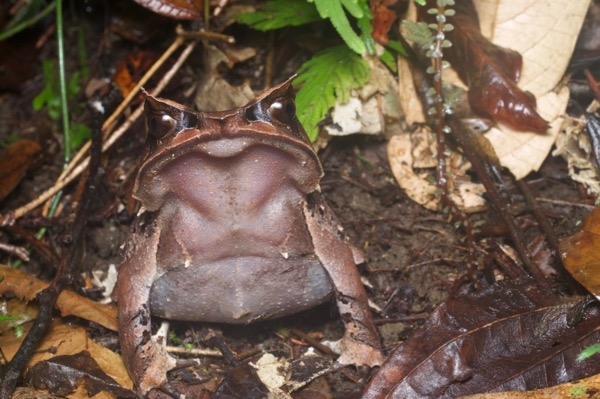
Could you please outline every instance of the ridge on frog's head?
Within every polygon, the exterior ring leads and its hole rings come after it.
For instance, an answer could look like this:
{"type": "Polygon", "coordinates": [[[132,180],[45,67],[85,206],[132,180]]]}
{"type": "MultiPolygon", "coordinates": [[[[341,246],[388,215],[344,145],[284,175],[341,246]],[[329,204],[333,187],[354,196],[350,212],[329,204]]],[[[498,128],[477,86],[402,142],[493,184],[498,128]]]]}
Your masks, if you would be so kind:
{"type": "Polygon", "coordinates": [[[297,165],[291,175],[302,187],[302,191],[311,192],[315,190],[322,175],[322,168],[310,141],[295,114],[294,93],[291,84],[293,77],[272,88],[242,107],[227,111],[209,112],[198,112],[170,100],[157,98],[146,93],[145,111],[148,134],[146,154],[137,177],[134,196],[152,208],[151,203],[158,204],[162,201],[154,201],[162,196],[161,172],[164,168],[190,156],[208,159],[226,159],[230,163],[259,147],[270,149],[267,153],[262,152],[263,156],[277,153],[290,158],[288,165],[297,165]]]}

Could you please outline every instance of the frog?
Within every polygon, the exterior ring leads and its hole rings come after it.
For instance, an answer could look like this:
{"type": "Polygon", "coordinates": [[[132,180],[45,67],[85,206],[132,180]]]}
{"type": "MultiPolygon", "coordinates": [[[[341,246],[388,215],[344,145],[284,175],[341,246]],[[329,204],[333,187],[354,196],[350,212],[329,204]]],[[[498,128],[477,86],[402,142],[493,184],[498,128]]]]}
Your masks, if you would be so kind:
{"type": "Polygon", "coordinates": [[[357,265],[364,262],[364,253],[351,243],[321,192],[322,165],[296,114],[292,80],[288,79],[241,107],[227,111],[199,112],[171,100],[155,97],[145,92],[146,148],[136,176],[132,195],[140,204],[130,235],[125,244],[125,259],[119,268],[116,295],[118,306],[119,340],[125,364],[140,398],[155,389],[177,397],[166,373],[185,364],[168,353],[157,337],[152,335],[152,317],[193,322],[236,324],[241,325],[295,314],[335,299],[345,331],[341,341],[341,354],[336,361],[338,365],[379,366],[383,360],[381,344],[357,265]]]}

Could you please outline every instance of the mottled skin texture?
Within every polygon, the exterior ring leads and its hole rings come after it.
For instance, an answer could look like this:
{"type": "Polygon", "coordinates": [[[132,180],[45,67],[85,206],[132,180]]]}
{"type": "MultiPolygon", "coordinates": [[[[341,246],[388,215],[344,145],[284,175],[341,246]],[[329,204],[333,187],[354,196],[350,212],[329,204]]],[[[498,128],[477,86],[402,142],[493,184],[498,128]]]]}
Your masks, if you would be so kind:
{"type": "Polygon", "coordinates": [[[142,207],[127,246],[127,260],[120,266],[117,290],[120,338],[125,361],[140,397],[157,388],[169,389],[166,373],[177,366],[177,362],[151,336],[151,315],[171,319],[239,324],[287,315],[324,303],[335,295],[346,330],[343,340],[344,351],[338,360],[339,364],[376,365],[381,363],[380,342],[367,305],[367,298],[354,262],[360,252],[349,244],[335,218],[320,194],[321,165],[305,133],[294,114],[292,89],[289,81],[270,90],[244,107],[227,112],[197,113],[173,102],[147,96],[145,109],[149,136],[148,151],[137,176],[134,195],[142,207]]]}

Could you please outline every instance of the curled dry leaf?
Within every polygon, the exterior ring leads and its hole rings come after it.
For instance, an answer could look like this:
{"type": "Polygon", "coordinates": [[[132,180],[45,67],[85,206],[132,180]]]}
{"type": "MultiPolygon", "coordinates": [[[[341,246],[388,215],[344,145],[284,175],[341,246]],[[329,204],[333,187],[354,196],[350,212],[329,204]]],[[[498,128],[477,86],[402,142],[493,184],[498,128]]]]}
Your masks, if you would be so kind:
{"type": "Polygon", "coordinates": [[[596,359],[576,360],[581,350],[600,340],[600,309],[596,306],[588,309],[582,320],[574,326],[568,325],[580,309],[578,301],[564,302],[547,292],[541,290],[529,279],[499,283],[477,292],[450,299],[435,310],[422,328],[396,349],[369,384],[362,399],[387,398],[428,398],[435,399],[452,398],[480,392],[534,389],[546,387],[589,376],[600,372],[600,364],[596,359]]]}
{"type": "Polygon", "coordinates": [[[21,140],[11,144],[0,156],[0,201],[10,194],[22,179],[26,171],[35,159],[35,157],[40,150],[40,146],[37,142],[30,140],[21,140]]]}
{"type": "Polygon", "coordinates": [[[574,279],[576,280],[597,298],[600,298],[600,208],[596,207],[586,218],[583,223],[579,232],[562,240],[560,244],[561,257],[565,266],[574,279]]]}
{"type": "MultiPolygon", "coordinates": [[[[436,185],[432,183],[432,176],[426,172],[417,173],[417,169],[429,168],[433,169],[435,165],[435,150],[434,141],[428,129],[421,129],[412,134],[394,135],[387,144],[388,159],[394,176],[397,182],[411,199],[430,210],[440,210],[440,197],[439,190],[436,185]]],[[[484,189],[481,184],[476,184],[462,178],[470,165],[464,162],[463,158],[457,153],[453,153],[450,157],[448,164],[452,178],[449,182],[455,188],[452,197],[456,204],[467,212],[474,212],[481,211],[485,206],[485,202],[482,196],[484,189]]]]}
{"type": "MultiPolygon", "coordinates": [[[[63,290],[57,300],[56,304],[56,308],[60,310],[63,316],[70,315],[77,316],[96,323],[117,332],[117,310],[114,305],[100,304],[88,299],[68,290],[63,290]]],[[[5,294],[11,294],[16,296],[22,300],[29,301],[33,300],[40,291],[46,288],[48,284],[40,280],[21,270],[8,267],[4,265],[0,265],[0,295],[5,294]]]]}

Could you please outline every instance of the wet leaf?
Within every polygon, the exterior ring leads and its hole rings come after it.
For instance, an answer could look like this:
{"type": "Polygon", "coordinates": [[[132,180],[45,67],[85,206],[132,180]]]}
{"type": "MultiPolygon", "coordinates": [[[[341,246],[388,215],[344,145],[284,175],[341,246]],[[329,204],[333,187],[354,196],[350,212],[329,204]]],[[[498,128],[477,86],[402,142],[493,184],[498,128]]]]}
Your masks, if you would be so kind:
{"type": "Polygon", "coordinates": [[[585,377],[600,372],[600,363],[593,359],[577,362],[577,357],[581,350],[599,341],[600,309],[593,307],[576,326],[570,328],[569,324],[579,301],[562,302],[547,292],[541,292],[529,279],[518,282],[511,281],[495,285],[480,291],[449,300],[435,310],[422,328],[398,347],[375,376],[368,386],[362,399],[389,398],[448,398],[481,392],[534,389],[546,387],[585,377]]]}
{"type": "Polygon", "coordinates": [[[150,10],[164,16],[176,19],[187,19],[192,20],[201,18],[203,9],[203,0],[133,0],[137,3],[150,10]]]}
{"type": "MultiPolygon", "coordinates": [[[[461,78],[470,87],[468,96],[470,105],[475,112],[499,122],[505,123],[518,130],[540,132],[544,132],[548,127],[547,122],[536,112],[536,100],[533,94],[521,90],[516,84],[520,77],[522,65],[521,55],[517,52],[497,45],[491,42],[481,34],[477,12],[471,1],[460,1],[453,7],[456,13],[450,20],[454,29],[446,33],[446,37],[453,45],[445,50],[446,56],[461,78]]],[[[428,7],[419,7],[419,18],[433,23],[435,16],[427,13],[428,7]]]]}
{"type": "MultiPolygon", "coordinates": [[[[117,321],[116,323],[117,310],[114,305],[110,305],[100,304],[68,290],[63,290],[57,300],[56,308],[60,310],[63,316],[68,315],[77,316],[101,325],[113,331],[117,331],[117,321]]],[[[5,294],[12,294],[23,300],[32,301],[38,293],[49,285],[40,280],[21,270],[8,267],[4,265],[0,265],[0,295],[5,294]]]]}
{"type": "Polygon", "coordinates": [[[583,223],[579,232],[562,240],[560,244],[561,257],[566,268],[573,277],[592,294],[600,299],[600,207],[596,207],[586,218],[583,223]]]}
{"type": "Polygon", "coordinates": [[[127,398],[134,398],[133,392],[122,387],[114,380],[107,375],[99,366],[97,362],[93,359],[88,351],[83,351],[72,355],[68,355],[56,356],[48,360],[40,362],[31,368],[27,376],[29,384],[39,389],[46,389],[56,395],[65,395],[74,391],[77,386],[84,384],[89,396],[93,396],[102,391],[107,391],[118,397],[127,398]]]}
{"type": "Polygon", "coordinates": [[[20,140],[11,144],[4,150],[0,156],[0,201],[10,194],[19,183],[25,174],[30,165],[32,164],[41,148],[37,142],[30,140],[20,140]]]}

